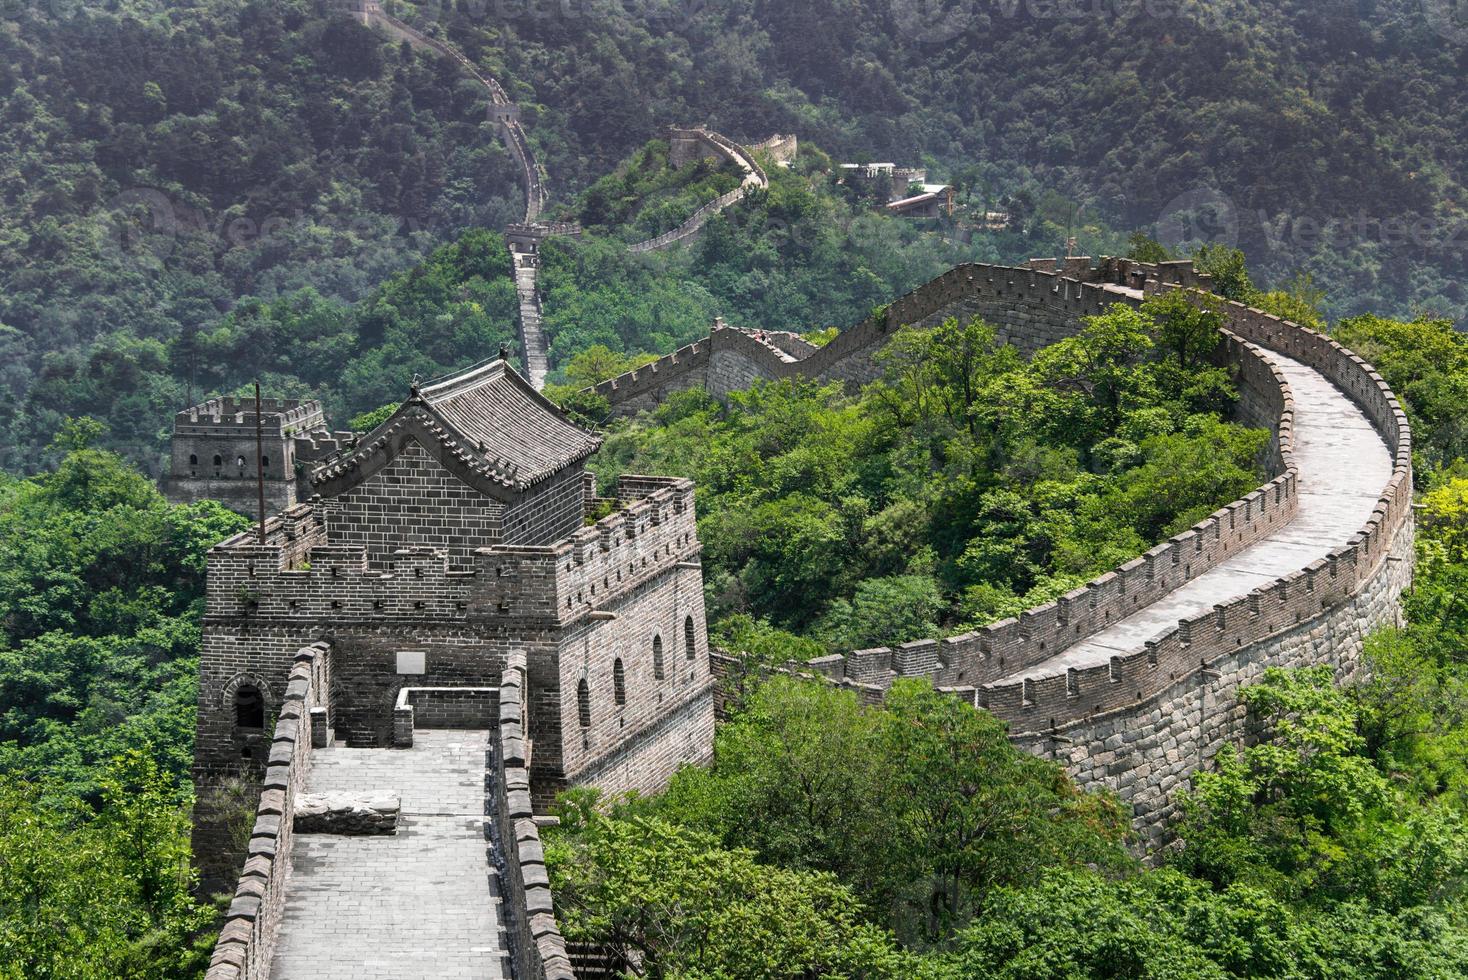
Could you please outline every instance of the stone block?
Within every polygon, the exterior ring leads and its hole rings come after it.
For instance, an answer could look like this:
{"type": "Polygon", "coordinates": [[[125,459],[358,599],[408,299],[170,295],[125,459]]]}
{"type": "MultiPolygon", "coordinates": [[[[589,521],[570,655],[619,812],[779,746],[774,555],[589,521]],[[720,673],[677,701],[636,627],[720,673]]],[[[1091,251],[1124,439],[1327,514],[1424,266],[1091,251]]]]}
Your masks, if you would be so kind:
{"type": "Polygon", "coordinates": [[[293,830],[301,834],[378,835],[395,835],[401,806],[397,792],[385,791],[367,795],[339,794],[300,794],[295,801],[293,830]]]}

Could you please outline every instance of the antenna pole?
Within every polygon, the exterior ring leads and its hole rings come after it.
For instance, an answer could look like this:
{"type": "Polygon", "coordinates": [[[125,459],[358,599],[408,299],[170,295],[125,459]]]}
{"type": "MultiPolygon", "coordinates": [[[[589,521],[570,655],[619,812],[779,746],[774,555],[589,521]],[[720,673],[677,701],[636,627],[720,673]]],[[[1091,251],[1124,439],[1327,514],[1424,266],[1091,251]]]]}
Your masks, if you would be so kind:
{"type": "Polygon", "coordinates": [[[265,527],[266,519],[265,496],[263,474],[263,430],[260,386],[257,379],[254,384],[256,424],[256,450],[259,532],[259,543],[262,547],[266,545],[266,532],[265,527]]]}

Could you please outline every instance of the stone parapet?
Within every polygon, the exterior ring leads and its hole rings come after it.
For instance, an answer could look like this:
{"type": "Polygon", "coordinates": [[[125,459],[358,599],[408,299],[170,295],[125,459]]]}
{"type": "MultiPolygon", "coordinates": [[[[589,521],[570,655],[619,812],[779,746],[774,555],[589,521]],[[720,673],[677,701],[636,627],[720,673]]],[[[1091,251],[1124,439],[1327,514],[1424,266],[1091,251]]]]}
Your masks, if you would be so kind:
{"type": "Polygon", "coordinates": [[[244,868],[229,906],[206,975],[207,980],[265,980],[269,978],[275,936],[281,916],[290,869],[295,799],[305,785],[314,740],[313,724],[318,718],[316,709],[325,695],[314,682],[319,672],[318,661],[329,656],[330,645],[322,641],[297,651],[278,713],[244,868]]]}
{"type": "Polygon", "coordinates": [[[518,651],[510,653],[498,695],[498,730],[493,740],[490,811],[497,864],[501,876],[514,976],[522,980],[576,980],[565,944],[555,919],[554,904],[538,829],[532,809],[529,768],[531,748],[525,653],[518,651]]]}
{"type": "Polygon", "coordinates": [[[498,688],[474,687],[406,687],[400,689],[395,703],[393,721],[394,745],[400,748],[412,747],[414,728],[482,730],[494,728],[497,722],[498,688]]]}
{"type": "MultiPolygon", "coordinates": [[[[921,677],[1006,721],[1016,742],[1065,764],[1083,785],[1101,782],[1137,804],[1138,821],[1154,844],[1162,839],[1173,809],[1167,794],[1228,738],[1238,736],[1243,712],[1235,699],[1213,707],[1206,692],[1223,691],[1231,696],[1265,667],[1330,662],[1341,677],[1354,674],[1365,635],[1372,627],[1399,619],[1399,595],[1411,578],[1411,434],[1399,403],[1371,365],[1327,337],[1254,308],[1227,301],[1220,360],[1231,367],[1240,391],[1239,418],[1274,432],[1266,462],[1278,475],[1270,482],[1167,542],[1059,599],[969,634],[822,658],[789,668],[853,690],[866,703],[879,704],[896,676],[921,677]],[[1101,663],[1042,672],[1056,654],[1134,613],[1287,525],[1299,504],[1294,394],[1267,352],[1275,351],[1318,372],[1348,397],[1376,430],[1392,458],[1392,471],[1362,527],[1342,530],[1344,544],[1264,585],[1183,618],[1101,663]],[[1124,747],[1155,742],[1162,758],[1124,747]],[[1181,745],[1197,751],[1180,760],[1181,745]]],[[[1150,294],[1208,284],[1188,262],[1149,266],[1122,260],[1034,260],[1028,270],[964,265],[920,288],[794,364],[745,344],[741,354],[761,376],[863,379],[871,355],[899,327],[955,315],[982,315],[1000,325],[1001,337],[1031,350],[1078,330],[1081,318],[1118,302],[1134,305],[1150,294]]],[[[719,708],[737,694],[736,660],[714,656],[714,672],[724,675],[719,708]]],[[[636,394],[644,403],[657,397],[645,384],[636,394]]],[[[618,380],[596,389],[618,395],[618,380]]],[[[717,363],[718,331],[710,341],[717,363]]]]}
{"type": "Polygon", "coordinates": [[[628,475],[621,479],[616,495],[621,509],[549,546],[496,545],[475,551],[470,567],[455,567],[443,553],[431,548],[399,549],[385,570],[370,565],[363,547],[328,545],[319,517],[310,505],[298,505],[266,523],[266,545],[257,544],[257,531],[242,532],[209,551],[206,620],[298,624],[395,622],[462,623],[520,617],[567,622],[591,613],[597,606],[659,574],[671,562],[695,558],[698,552],[691,480],[628,475]]]}

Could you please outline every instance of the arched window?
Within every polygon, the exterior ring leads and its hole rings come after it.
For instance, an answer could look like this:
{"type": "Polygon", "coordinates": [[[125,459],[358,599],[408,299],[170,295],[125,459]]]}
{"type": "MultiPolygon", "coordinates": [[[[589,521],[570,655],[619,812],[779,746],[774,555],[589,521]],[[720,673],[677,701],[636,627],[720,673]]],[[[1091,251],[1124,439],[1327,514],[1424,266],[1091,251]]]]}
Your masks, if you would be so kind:
{"type": "Polygon", "coordinates": [[[270,465],[270,459],[268,455],[262,455],[261,460],[263,468],[268,468],[270,465]]]}
{"type": "Polygon", "coordinates": [[[213,457],[213,464],[216,468],[222,466],[223,460],[221,455],[217,454],[213,457]]]}
{"type": "Polygon", "coordinates": [[[589,692],[587,681],[584,677],[578,681],[577,692],[579,723],[582,728],[589,728],[591,724],[591,712],[589,692]]]}
{"type": "Polygon", "coordinates": [[[242,469],[246,464],[245,456],[241,455],[237,459],[237,466],[242,469]]]}
{"type": "Polygon", "coordinates": [[[618,658],[614,661],[613,674],[615,703],[619,706],[624,706],[626,701],[625,678],[625,672],[622,658],[618,658]]]}
{"type": "Polygon", "coordinates": [[[693,619],[690,615],[685,618],[684,625],[684,633],[685,651],[687,660],[692,661],[695,657],[695,628],[693,619]]]}
{"type": "Polygon", "coordinates": [[[197,454],[190,454],[189,461],[190,466],[197,466],[198,460],[197,454]]]}
{"type": "Polygon", "coordinates": [[[652,647],[653,667],[655,677],[658,681],[664,679],[664,671],[663,644],[660,635],[655,635],[653,641],[652,647]]]}
{"type": "Polygon", "coordinates": [[[234,701],[236,716],[236,724],[239,728],[250,729],[264,729],[265,704],[260,690],[252,684],[243,684],[236,690],[234,701]]]}

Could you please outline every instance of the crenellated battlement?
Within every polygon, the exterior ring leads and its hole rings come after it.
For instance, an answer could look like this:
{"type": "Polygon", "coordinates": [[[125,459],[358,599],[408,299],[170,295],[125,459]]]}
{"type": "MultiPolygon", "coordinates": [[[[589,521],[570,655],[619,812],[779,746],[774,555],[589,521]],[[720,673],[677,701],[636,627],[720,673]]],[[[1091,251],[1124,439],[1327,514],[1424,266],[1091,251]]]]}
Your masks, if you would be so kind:
{"type": "MultiPolygon", "coordinates": [[[[226,434],[245,433],[253,437],[256,431],[256,404],[253,398],[218,397],[209,399],[175,414],[175,434],[226,434]]],[[[326,424],[320,401],[272,398],[261,398],[259,415],[261,425],[267,434],[278,436],[324,429],[326,424]]]]}
{"type": "Polygon", "coordinates": [[[923,676],[991,711],[1018,732],[1053,730],[1115,710],[1133,710],[1180,680],[1207,670],[1213,661],[1321,615],[1351,598],[1376,573],[1411,514],[1410,434],[1403,411],[1380,377],[1363,360],[1327,337],[1238,303],[1225,306],[1227,359],[1244,369],[1267,372],[1273,380],[1274,450],[1280,475],[1186,531],[1061,598],[967,634],[818,658],[808,666],[828,679],[862,688],[871,700],[899,677],[923,676]],[[1393,454],[1393,471],[1368,520],[1338,548],[1275,581],[1215,604],[1210,611],[1185,617],[1101,664],[1013,677],[1059,659],[1066,649],[1152,604],[1227,559],[1270,537],[1290,522],[1298,506],[1299,474],[1294,447],[1294,396],[1280,369],[1268,359],[1267,350],[1274,350],[1314,367],[1348,394],[1372,422],[1393,454]]]}
{"type": "Polygon", "coordinates": [[[697,540],[692,481],[684,479],[624,476],[618,486],[618,496],[624,507],[554,545],[559,618],[563,622],[597,615],[598,610],[614,603],[680,562],[695,562],[702,547],[697,540]]]}
{"type": "Polygon", "coordinates": [[[1137,305],[1148,295],[1172,286],[1208,288],[1210,278],[1197,272],[1190,261],[1154,264],[1104,257],[1095,265],[1090,257],[1071,257],[1060,263],[1053,259],[1036,259],[1026,269],[967,263],[953,268],[889,304],[819,348],[756,340],[757,331],[727,329],[716,321],[710,336],[635,370],[597,384],[588,390],[606,399],[614,412],[624,414],[651,408],[675,391],[701,386],[717,396],[748,387],[756,380],[804,377],[822,381],[838,380],[853,386],[874,380],[878,373],[872,357],[902,326],[930,324],[949,315],[981,315],[997,326],[1000,338],[1029,353],[1077,332],[1083,317],[1098,314],[1117,302],[1137,305]]]}
{"type": "Polygon", "coordinates": [[[549,546],[497,545],[476,550],[467,565],[434,548],[406,548],[395,551],[386,569],[370,564],[364,546],[331,544],[318,510],[301,504],[266,522],[266,544],[260,545],[256,528],[237,534],[209,551],[206,619],[284,623],[463,623],[535,618],[565,624],[594,613],[595,609],[659,576],[678,561],[692,561],[698,553],[691,480],[628,475],[621,479],[617,492],[621,509],[549,546]]]}

